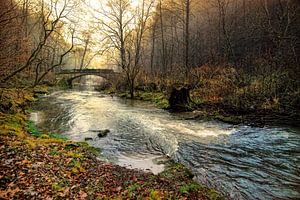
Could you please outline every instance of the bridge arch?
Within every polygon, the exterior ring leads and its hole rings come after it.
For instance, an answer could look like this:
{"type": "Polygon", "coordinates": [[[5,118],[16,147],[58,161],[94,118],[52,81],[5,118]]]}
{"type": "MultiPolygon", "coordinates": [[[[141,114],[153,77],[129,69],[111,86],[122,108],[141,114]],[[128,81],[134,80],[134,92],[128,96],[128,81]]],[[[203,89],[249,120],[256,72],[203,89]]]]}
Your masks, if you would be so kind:
{"type": "Polygon", "coordinates": [[[91,74],[93,73],[89,74],[87,73],[85,74],[80,74],[75,76],[68,79],[67,78],[67,82],[70,88],[72,88],[73,84],[73,81],[81,77],[88,76],[90,75],[99,77],[103,78],[107,81],[109,81],[109,77],[106,76],[102,74],[91,74]]]}
{"type": "Polygon", "coordinates": [[[84,69],[80,70],[78,69],[74,69],[72,70],[62,70],[56,74],[66,76],[68,76],[66,79],[67,83],[70,88],[72,87],[72,82],[76,79],[85,76],[91,75],[101,77],[109,81],[116,79],[114,78],[120,75],[120,73],[115,71],[111,69],[84,69]]]}

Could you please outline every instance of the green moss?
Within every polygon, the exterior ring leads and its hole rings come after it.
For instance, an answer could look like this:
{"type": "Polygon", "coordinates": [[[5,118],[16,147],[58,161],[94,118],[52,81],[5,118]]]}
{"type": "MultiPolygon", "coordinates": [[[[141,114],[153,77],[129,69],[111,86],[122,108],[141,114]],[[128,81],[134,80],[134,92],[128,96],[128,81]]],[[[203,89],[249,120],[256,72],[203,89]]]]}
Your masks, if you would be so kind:
{"type": "Polygon", "coordinates": [[[53,133],[49,133],[51,134],[48,134],[50,138],[62,140],[67,140],[69,139],[65,136],[60,134],[53,133]]]}
{"type": "Polygon", "coordinates": [[[169,107],[169,103],[165,95],[161,92],[139,92],[139,99],[146,101],[149,101],[155,103],[159,108],[166,109],[169,107]]]}
{"type": "Polygon", "coordinates": [[[82,147],[88,147],[90,145],[86,142],[76,142],[76,144],[82,147]]]}
{"type": "Polygon", "coordinates": [[[51,185],[52,192],[60,192],[64,190],[66,189],[64,188],[69,186],[69,181],[65,179],[61,179],[60,181],[56,182],[51,185]]]}
{"type": "Polygon", "coordinates": [[[70,84],[69,86],[68,82],[66,78],[63,78],[57,82],[56,87],[58,87],[58,88],[63,90],[64,89],[70,89],[70,84]]]}
{"type": "Polygon", "coordinates": [[[36,126],[34,122],[29,120],[27,123],[27,130],[32,136],[39,137],[42,135],[41,133],[36,126]]]}
{"type": "Polygon", "coordinates": [[[113,87],[106,89],[103,91],[108,94],[112,94],[116,93],[116,89],[113,87]]]}
{"type": "Polygon", "coordinates": [[[152,98],[152,93],[150,92],[139,92],[139,96],[141,100],[151,100],[152,98]]]}
{"type": "Polygon", "coordinates": [[[1,88],[0,91],[1,96],[0,103],[0,112],[3,112],[12,114],[19,113],[24,110],[27,105],[30,101],[34,101],[33,93],[31,90],[27,89],[22,89],[12,88],[6,89],[1,88]]]}
{"type": "Polygon", "coordinates": [[[151,190],[149,196],[150,200],[160,200],[161,199],[160,196],[160,192],[157,190],[151,190]]]}
{"type": "Polygon", "coordinates": [[[164,99],[160,100],[158,100],[155,102],[158,107],[162,109],[168,109],[169,108],[169,104],[168,100],[164,99]]]}
{"type": "Polygon", "coordinates": [[[66,155],[69,157],[73,158],[77,158],[82,159],[84,157],[82,153],[72,152],[70,152],[66,155]]]}
{"type": "Polygon", "coordinates": [[[49,139],[50,138],[49,135],[45,134],[42,134],[40,137],[40,138],[45,139],[49,139]]]}
{"type": "Polygon", "coordinates": [[[10,134],[18,136],[22,135],[23,130],[22,129],[18,124],[12,123],[7,123],[9,124],[5,124],[0,126],[0,131],[1,129],[0,133],[4,135],[8,135],[10,134]]]}
{"type": "Polygon", "coordinates": [[[83,168],[81,163],[79,159],[75,158],[73,158],[69,164],[69,165],[71,168],[71,173],[76,174],[81,172],[85,172],[85,169],[83,168]]]}
{"type": "Polygon", "coordinates": [[[182,185],[179,189],[179,192],[182,194],[190,194],[188,193],[200,191],[209,199],[212,200],[223,200],[224,198],[221,194],[216,191],[216,190],[208,188],[197,183],[193,182],[182,185]]]}
{"type": "Polygon", "coordinates": [[[28,122],[27,120],[27,130],[32,136],[43,139],[48,139],[52,141],[55,140],[63,140],[63,141],[67,140],[67,137],[60,134],[51,133],[47,134],[42,134],[41,132],[35,124],[34,122],[29,120],[28,122]]]}
{"type": "Polygon", "coordinates": [[[64,143],[65,141],[60,139],[50,138],[42,139],[44,138],[38,138],[38,140],[36,140],[37,142],[43,144],[44,145],[51,144],[55,143],[60,144],[64,143]]]}
{"type": "Polygon", "coordinates": [[[72,167],[81,167],[81,162],[76,159],[72,159],[70,163],[68,164],[72,167]]]}
{"type": "Polygon", "coordinates": [[[129,98],[130,97],[129,93],[125,92],[121,93],[119,93],[118,96],[122,98],[129,98]]]}
{"type": "Polygon", "coordinates": [[[196,105],[194,106],[200,105],[204,103],[203,99],[200,98],[196,96],[191,95],[191,99],[192,99],[194,104],[196,105]]]}
{"type": "Polygon", "coordinates": [[[68,150],[77,149],[89,152],[95,155],[95,156],[99,156],[101,151],[101,149],[99,148],[94,147],[90,146],[87,142],[77,142],[75,143],[66,143],[66,145],[64,147],[65,150],[68,150]]]}
{"type": "Polygon", "coordinates": [[[181,182],[182,184],[179,189],[180,194],[189,194],[190,192],[194,192],[201,191],[208,199],[215,200],[220,200],[224,199],[221,194],[216,191],[198,183],[192,180],[193,176],[189,169],[186,168],[183,164],[177,163],[173,161],[170,161],[167,165],[165,170],[158,175],[161,176],[161,177],[181,182]]]}
{"type": "Polygon", "coordinates": [[[136,196],[135,192],[137,192],[141,187],[141,185],[137,183],[135,183],[133,184],[129,186],[128,186],[127,190],[129,194],[129,196],[133,198],[135,196],[136,196]]]}
{"type": "Polygon", "coordinates": [[[97,156],[99,156],[101,152],[101,149],[96,147],[88,146],[87,149],[89,151],[93,154],[97,156]]]}
{"type": "Polygon", "coordinates": [[[239,117],[235,116],[225,116],[218,113],[214,114],[212,118],[213,118],[217,120],[227,123],[233,124],[237,124],[241,122],[241,119],[239,117]]]}
{"type": "Polygon", "coordinates": [[[36,142],[34,140],[30,139],[26,139],[25,141],[24,139],[25,144],[27,145],[29,149],[34,149],[36,146],[36,142]]]}
{"type": "Polygon", "coordinates": [[[206,191],[204,191],[205,196],[209,198],[207,199],[214,200],[223,200],[225,199],[220,193],[213,189],[206,189],[206,191]]]}
{"type": "Polygon", "coordinates": [[[203,188],[198,184],[194,183],[187,183],[189,184],[185,184],[179,188],[179,192],[182,194],[189,194],[191,192],[195,192],[203,188]]]}
{"type": "Polygon", "coordinates": [[[34,87],[33,92],[37,94],[47,94],[48,92],[48,87],[45,85],[38,85],[34,87]]]}
{"type": "Polygon", "coordinates": [[[1,113],[0,111],[0,134],[3,135],[13,135],[21,137],[24,137],[25,135],[25,131],[23,127],[25,126],[25,115],[23,114],[18,113],[14,114],[9,114],[1,113]]]}
{"type": "Polygon", "coordinates": [[[53,156],[58,155],[60,155],[60,152],[56,151],[58,150],[52,149],[54,150],[50,150],[49,155],[53,156]]]}
{"type": "Polygon", "coordinates": [[[183,165],[182,164],[171,161],[170,162],[166,164],[166,169],[162,172],[159,175],[163,177],[175,180],[182,180],[191,179],[193,178],[193,174],[183,165]]]}
{"type": "Polygon", "coordinates": [[[52,191],[58,191],[62,190],[62,186],[58,183],[53,183],[51,186],[52,191]]]}

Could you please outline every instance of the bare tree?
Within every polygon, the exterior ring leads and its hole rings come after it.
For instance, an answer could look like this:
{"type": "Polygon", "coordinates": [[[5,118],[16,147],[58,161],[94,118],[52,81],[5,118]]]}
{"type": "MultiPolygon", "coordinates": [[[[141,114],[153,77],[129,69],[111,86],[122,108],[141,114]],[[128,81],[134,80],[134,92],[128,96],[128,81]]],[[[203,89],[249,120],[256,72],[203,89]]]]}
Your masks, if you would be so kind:
{"type": "Polygon", "coordinates": [[[185,21],[185,63],[186,73],[186,77],[187,77],[190,70],[189,59],[189,52],[190,36],[189,26],[190,24],[190,0],[186,0],[185,3],[185,14],[186,12],[185,21]]]}
{"type": "Polygon", "coordinates": [[[43,0],[41,0],[38,5],[40,18],[39,19],[41,22],[41,29],[42,33],[40,39],[38,43],[34,48],[31,54],[28,58],[25,64],[12,72],[2,79],[1,80],[2,83],[4,83],[10,79],[17,74],[30,67],[36,60],[46,44],[50,37],[59,27],[63,20],[67,18],[68,15],[74,7],[75,3],[69,0],[65,0],[63,4],[62,5],[58,5],[58,1],[51,0],[49,4],[47,3],[43,0]]]}
{"type": "Polygon", "coordinates": [[[128,58],[128,62],[127,66],[122,69],[125,71],[129,85],[130,94],[131,98],[134,98],[134,90],[135,80],[137,76],[140,71],[141,65],[142,47],[144,36],[147,26],[147,22],[150,16],[150,10],[153,4],[153,1],[151,1],[147,4],[146,5],[146,0],[143,0],[141,4],[136,10],[135,15],[136,15],[135,20],[135,25],[134,29],[131,33],[130,40],[127,46],[128,58]]]}
{"type": "Polygon", "coordinates": [[[142,2],[136,10],[132,10],[129,0],[110,0],[108,3],[109,11],[103,11],[103,15],[110,20],[107,22],[101,19],[101,23],[104,33],[109,41],[109,45],[118,50],[120,58],[117,62],[120,67],[125,73],[129,88],[131,98],[135,97],[134,96],[134,84],[136,77],[140,70],[140,62],[141,58],[142,44],[145,32],[147,27],[146,24],[149,18],[150,14],[150,10],[153,4],[153,1],[149,1],[148,5],[145,0],[142,1],[142,2]]]}
{"type": "Polygon", "coordinates": [[[162,0],[160,0],[159,3],[159,16],[160,22],[161,38],[162,49],[161,53],[162,61],[163,70],[163,74],[165,74],[167,69],[166,52],[165,39],[164,28],[163,17],[162,4],[162,0]]]}
{"type": "Polygon", "coordinates": [[[63,53],[59,55],[59,58],[57,62],[52,61],[51,64],[48,64],[47,62],[48,68],[44,70],[44,71],[39,78],[37,72],[35,81],[34,86],[38,85],[45,77],[49,72],[62,65],[65,57],[67,55],[71,52],[74,46],[74,38],[75,30],[74,28],[70,30],[71,38],[71,42],[70,47],[67,48],[63,53]]]}

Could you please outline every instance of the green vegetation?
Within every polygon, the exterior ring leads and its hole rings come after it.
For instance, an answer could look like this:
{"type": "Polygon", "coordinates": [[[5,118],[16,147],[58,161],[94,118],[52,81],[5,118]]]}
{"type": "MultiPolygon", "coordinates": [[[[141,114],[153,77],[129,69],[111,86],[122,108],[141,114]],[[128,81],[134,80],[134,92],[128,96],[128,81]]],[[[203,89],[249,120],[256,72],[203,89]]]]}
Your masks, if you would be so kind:
{"type": "Polygon", "coordinates": [[[149,196],[150,200],[161,200],[160,195],[161,197],[160,192],[161,191],[156,190],[151,190],[149,196]]]}
{"type": "Polygon", "coordinates": [[[28,121],[27,126],[27,131],[33,136],[37,137],[41,137],[42,135],[40,131],[38,129],[33,121],[28,121]]]}
{"type": "MultiPolygon", "coordinates": [[[[163,92],[156,91],[150,92],[152,91],[137,91],[135,94],[135,95],[134,99],[139,100],[148,101],[153,103],[159,108],[164,109],[168,109],[169,107],[169,103],[167,97],[163,92]]],[[[131,97],[129,93],[127,92],[117,92],[116,90],[110,89],[108,90],[103,91],[108,94],[111,94],[111,91],[115,91],[112,93],[116,93],[118,97],[130,99],[131,97]]]]}
{"type": "Polygon", "coordinates": [[[56,85],[56,87],[60,88],[61,89],[70,89],[70,86],[66,78],[64,77],[60,79],[56,85]]]}
{"type": "Polygon", "coordinates": [[[136,98],[141,100],[148,101],[155,103],[159,108],[166,109],[169,107],[168,99],[167,99],[165,94],[161,92],[147,92],[139,91],[136,97],[136,98]]]}
{"type": "Polygon", "coordinates": [[[29,132],[32,136],[44,139],[50,139],[63,140],[67,140],[69,139],[65,136],[60,134],[52,133],[42,133],[38,128],[33,121],[28,120],[27,123],[27,128],[28,134],[29,132]]]}
{"type": "Polygon", "coordinates": [[[200,190],[201,188],[201,186],[197,184],[191,183],[187,184],[186,184],[180,187],[179,189],[180,193],[185,194],[189,194],[191,192],[195,192],[200,190]]]}
{"type": "Polygon", "coordinates": [[[60,134],[52,133],[50,133],[48,134],[49,138],[64,140],[68,140],[69,139],[65,136],[60,134]]]}
{"type": "Polygon", "coordinates": [[[129,195],[130,198],[134,198],[137,194],[136,194],[139,188],[140,190],[141,187],[142,186],[137,183],[135,183],[133,184],[128,186],[127,188],[129,195]]]}
{"type": "Polygon", "coordinates": [[[158,175],[162,177],[170,179],[180,182],[179,189],[178,187],[179,192],[183,195],[189,195],[198,192],[202,193],[204,196],[211,200],[220,200],[224,199],[222,195],[220,193],[213,189],[192,181],[193,175],[184,165],[170,161],[167,165],[167,167],[163,172],[158,175]]]}

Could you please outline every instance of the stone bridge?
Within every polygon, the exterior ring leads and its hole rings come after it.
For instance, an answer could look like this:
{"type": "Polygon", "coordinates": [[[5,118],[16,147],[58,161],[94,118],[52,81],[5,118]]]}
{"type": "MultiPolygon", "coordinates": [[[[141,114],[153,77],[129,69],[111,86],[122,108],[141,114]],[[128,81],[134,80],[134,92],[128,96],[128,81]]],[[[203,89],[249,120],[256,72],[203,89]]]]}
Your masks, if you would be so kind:
{"type": "Polygon", "coordinates": [[[81,69],[83,70],[77,69],[69,69],[71,70],[64,69],[66,70],[62,70],[56,73],[58,75],[67,75],[67,82],[70,87],[72,87],[72,81],[76,79],[84,76],[91,75],[98,76],[103,78],[109,81],[112,80],[114,80],[118,75],[119,77],[120,73],[115,71],[111,69],[81,69]]]}

